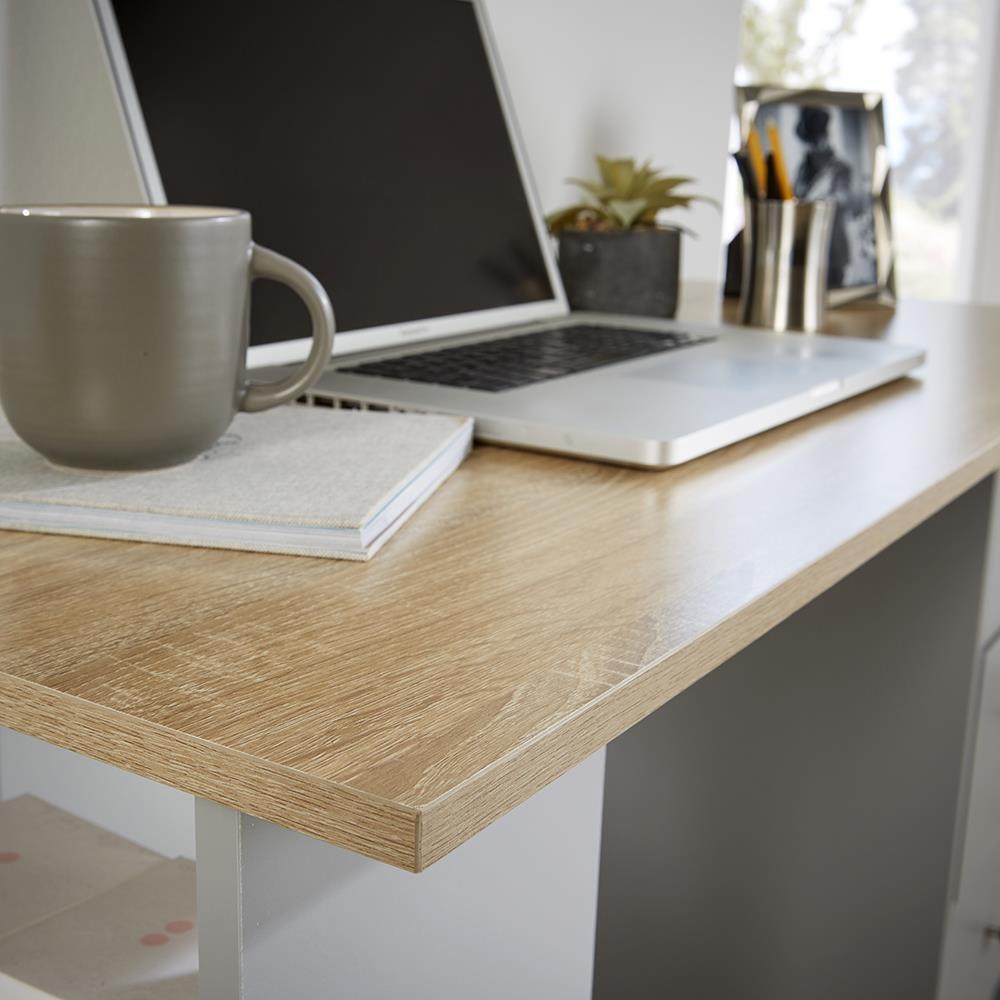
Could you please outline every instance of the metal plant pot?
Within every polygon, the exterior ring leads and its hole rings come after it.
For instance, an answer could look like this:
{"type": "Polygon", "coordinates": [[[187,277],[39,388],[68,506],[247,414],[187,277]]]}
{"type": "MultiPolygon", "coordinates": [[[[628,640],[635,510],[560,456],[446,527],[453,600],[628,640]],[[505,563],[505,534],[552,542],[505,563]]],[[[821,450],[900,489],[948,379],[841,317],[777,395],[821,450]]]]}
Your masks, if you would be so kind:
{"type": "Polygon", "coordinates": [[[674,317],[678,302],[681,231],[672,227],[621,231],[592,231],[565,229],[559,233],[559,266],[570,305],[574,310],[635,314],[663,318],[674,317]]]}

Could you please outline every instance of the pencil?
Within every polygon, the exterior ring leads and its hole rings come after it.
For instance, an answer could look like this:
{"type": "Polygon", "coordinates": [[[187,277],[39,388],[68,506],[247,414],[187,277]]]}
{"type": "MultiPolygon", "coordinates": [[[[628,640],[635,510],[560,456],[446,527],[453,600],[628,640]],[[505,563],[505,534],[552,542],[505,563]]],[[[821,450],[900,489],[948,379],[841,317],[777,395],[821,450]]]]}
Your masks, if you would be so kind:
{"type": "Polygon", "coordinates": [[[765,198],[767,179],[766,165],[759,133],[756,126],[751,126],[747,138],[746,145],[750,167],[755,178],[756,186],[759,198],[765,198]]]}
{"type": "Polygon", "coordinates": [[[776,122],[768,121],[766,128],[773,161],[774,172],[780,198],[784,200],[793,200],[794,194],[790,183],[782,146],[776,122]]]}

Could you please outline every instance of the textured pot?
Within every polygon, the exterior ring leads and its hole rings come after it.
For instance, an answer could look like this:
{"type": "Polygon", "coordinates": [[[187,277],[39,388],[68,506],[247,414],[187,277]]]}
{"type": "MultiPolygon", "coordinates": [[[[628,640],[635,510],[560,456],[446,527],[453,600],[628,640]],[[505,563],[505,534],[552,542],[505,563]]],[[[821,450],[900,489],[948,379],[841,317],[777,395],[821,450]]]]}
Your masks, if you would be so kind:
{"type": "Polygon", "coordinates": [[[681,230],[669,228],[622,231],[590,231],[566,229],[559,234],[559,266],[570,305],[574,310],[635,314],[663,318],[674,317],[678,302],[681,230]]]}

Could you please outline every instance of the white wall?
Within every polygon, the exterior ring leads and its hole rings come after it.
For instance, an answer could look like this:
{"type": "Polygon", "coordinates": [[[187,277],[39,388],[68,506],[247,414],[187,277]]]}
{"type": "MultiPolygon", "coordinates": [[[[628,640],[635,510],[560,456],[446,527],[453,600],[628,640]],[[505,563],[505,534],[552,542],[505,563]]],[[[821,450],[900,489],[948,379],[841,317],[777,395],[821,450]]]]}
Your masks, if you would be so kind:
{"type": "MultiPolygon", "coordinates": [[[[592,154],[647,157],[676,173],[697,177],[697,191],[723,200],[735,64],[738,56],[740,0],[487,0],[487,5],[542,204],[547,212],[572,202],[573,190],[564,184],[565,177],[592,174],[592,154]]],[[[699,234],[684,245],[683,271],[685,279],[718,280],[721,273],[721,215],[713,206],[699,205],[676,218],[699,234]]]]}

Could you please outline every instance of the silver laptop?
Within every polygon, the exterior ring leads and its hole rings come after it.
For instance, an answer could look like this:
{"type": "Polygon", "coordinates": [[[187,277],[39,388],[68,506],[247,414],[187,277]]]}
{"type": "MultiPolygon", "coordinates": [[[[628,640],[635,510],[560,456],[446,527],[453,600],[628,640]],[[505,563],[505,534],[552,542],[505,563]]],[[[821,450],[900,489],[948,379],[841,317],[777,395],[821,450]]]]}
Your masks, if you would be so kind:
{"type": "MultiPolygon", "coordinates": [[[[253,212],[255,239],[307,265],[329,290],[339,322],[331,369],[307,397],[316,404],[460,413],[474,416],[479,440],[654,468],[673,466],[901,376],[921,362],[923,353],[894,344],[569,312],[480,0],[358,0],[342,3],[285,0],[278,6],[225,0],[94,0],[149,201],[237,205],[253,212]]],[[[253,294],[249,367],[268,368],[302,359],[308,349],[305,316],[289,292],[258,281],[253,294]]]]}

